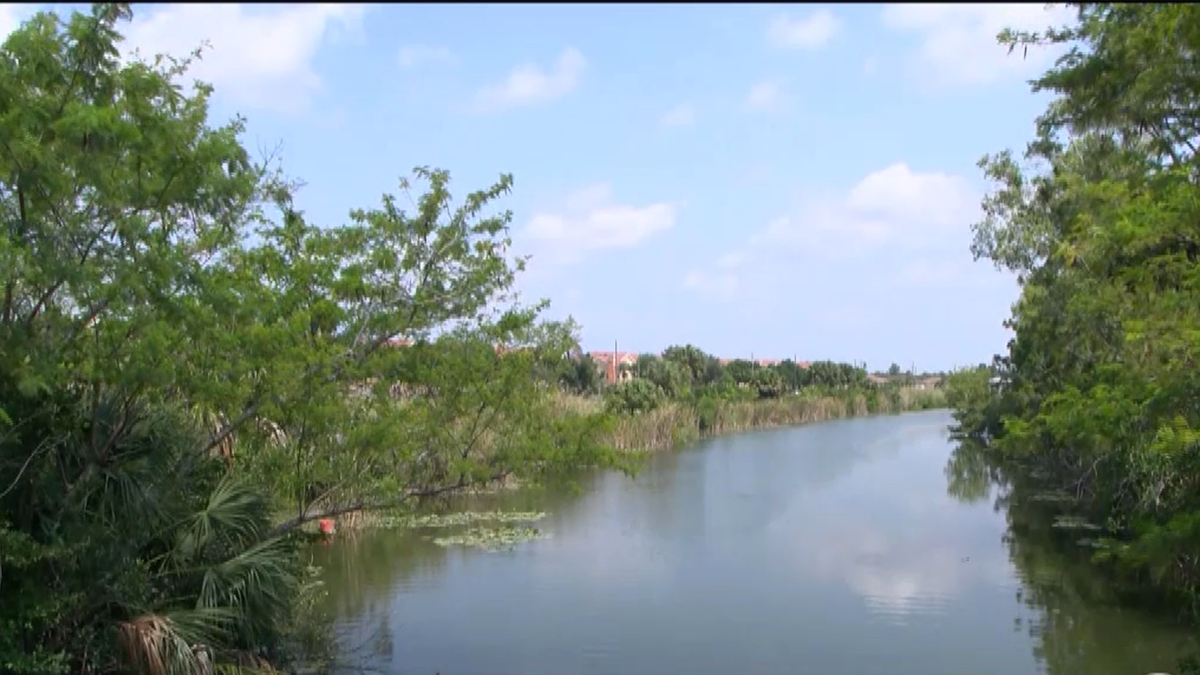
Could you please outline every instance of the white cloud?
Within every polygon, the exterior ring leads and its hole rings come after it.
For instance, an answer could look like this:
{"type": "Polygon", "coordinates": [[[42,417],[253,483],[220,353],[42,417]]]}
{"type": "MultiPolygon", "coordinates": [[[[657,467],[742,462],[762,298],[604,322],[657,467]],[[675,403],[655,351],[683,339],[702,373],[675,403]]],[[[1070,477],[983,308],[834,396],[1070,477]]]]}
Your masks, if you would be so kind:
{"type": "Polygon", "coordinates": [[[564,97],[578,88],[580,78],[587,65],[587,61],[579,50],[567,47],[557,58],[552,68],[545,70],[533,63],[523,64],[513,69],[503,81],[483,87],[476,94],[476,107],[479,112],[496,112],[507,109],[549,102],[564,97]]]}
{"type": "Polygon", "coordinates": [[[850,212],[863,216],[881,218],[892,223],[922,226],[941,227],[965,225],[964,218],[968,218],[978,202],[970,184],[964,178],[939,172],[921,173],[912,171],[905,163],[896,163],[882,170],[871,173],[850,191],[846,203],[850,212]]]}
{"type": "Polygon", "coordinates": [[[561,213],[536,213],[523,230],[524,236],[537,245],[542,253],[547,253],[553,262],[563,264],[577,261],[588,253],[634,247],[650,237],[674,226],[677,204],[660,202],[640,207],[614,203],[609,184],[598,184],[580,190],[569,196],[561,213]]]}
{"type": "Polygon", "coordinates": [[[238,105],[288,111],[304,108],[322,85],[322,80],[314,70],[313,61],[318,50],[337,28],[352,32],[358,30],[364,9],[361,4],[318,4],[306,5],[251,6],[236,4],[185,4],[161,6],[149,11],[136,8],[133,22],[125,31],[126,41],[123,47],[127,54],[136,49],[147,60],[160,52],[183,57],[207,41],[210,45],[200,61],[194,62],[188,77],[212,83],[218,95],[238,105]]]}
{"type": "Polygon", "coordinates": [[[12,3],[0,3],[0,41],[6,37],[20,25],[21,21],[28,17],[30,13],[31,5],[12,3]]]}
{"type": "Polygon", "coordinates": [[[754,84],[751,89],[745,103],[745,110],[752,112],[775,110],[781,108],[784,103],[784,96],[783,83],[778,80],[765,80],[754,84]]]}
{"type": "Polygon", "coordinates": [[[805,17],[792,19],[788,14],[782,14],[773,18],[767,30],[767,41],[775,47],[789,49],[817,49],[827,44],[840,28],[841,22],[830,10],[820,9],[805,17]]]}
{"type": "Polygon", "coordinates": [[[848,529],[834,532],[828,525],[816,524],[822,546],[797,549],[798,562],[831,581],[840,579],[852,592],[861,597],[871,613],[882,619],[903,625],[913,611],[943,611],[955,598],[974,585],[1010,585],[1014,580],[1005,560],[990,556],[981,560],[978,552],[971,564],[964,564],[963,551],[938,541],[927,532],[889,532],[866,523],[845,521],[837,524],[848,529]]]}
{"type": "Polygon", "coordinates": [[[695,123],[695,112],[690,104],[684,103],[665,113],[660,120],[660,125],[666,128],[689,126],[695,123]]]}
{"type": "Polygon", "coordinates": [[[405,45],[398,51],[398,65],[404,69],[410,69],[425,63],[443,63],[453,61],[453,56],[448,48],[422,45],[405,45]]]}
{"type": "Polygon", "coordinates": [[[684,289],[694,291],[704,296],[723,301],[728,301],[733,298],[739,286],[739,280],[737,276],[731,273],[719,273],[711,274],[700,271],[693,271],[685,275],[682,285],[684,289]]]}
{"type": "Polygon", "coordinates": [[[1023,77],[1042,69],[1052,61],[1057,52],[1050,49],[1030,49],[1027,56],[1018,51],[1009,56],[1007,48],[997,43],[996,37],[1005,28],[1041,31],[1050,26],[1058,26],[1070,20],[1074,12],[1062,5],[1047,6],[1041,3],[1021,4],[891,4],[883,8],[881,17],[884,25],[893,30],[915,34],[921,42],[911,64],[914,73],[939,85],[960,85],[983,84],[1010,78],[1023,77]]]}
{"type": "Polygon", "coordinates": [[[716,263],[718,267],[729,269],[739,267],[746,261],[746,252],[739,250],[728,253],[721,257],[716,263]]]}
{"type": "Polygon", "coordinates": [[[705,297],[726,302],[732,300],[741,286],[742,281],[738,273],[748,258],[746,251],[742,250],[734,250],[720,257],[715,264],[715,271],[707,272],[700,270],[694,270],[685,275],[682,285],[684,289],[693,291],[705,297]]]}
{"type": "MultiPolygon", "coordinates": [[[[978,213],[978,193],[967,179],[943,173],[914,171],[906,163],[897,163],[867,175],[855,185],[840,194],[823,194],[805,199],[790,214],[779,216],[749,237],[744,247],[719,259],[712,267],[717,273],[732,276],[742,268],[759,269],[783,250],[799,251],[824,260],[850,257],[885,244],[912,251],[940,243],[975,220],[978,213]]],[[[931,269],[907,271],[909,282],[924,281],[946,271],[931,269]]],[[[708,287],[698,281],[716,277],[697,270],[694,283],[689,287],[699,291],[708,287]]],[[[731,294],[747,285],[726,280],[722,284],[731,294]]]]}

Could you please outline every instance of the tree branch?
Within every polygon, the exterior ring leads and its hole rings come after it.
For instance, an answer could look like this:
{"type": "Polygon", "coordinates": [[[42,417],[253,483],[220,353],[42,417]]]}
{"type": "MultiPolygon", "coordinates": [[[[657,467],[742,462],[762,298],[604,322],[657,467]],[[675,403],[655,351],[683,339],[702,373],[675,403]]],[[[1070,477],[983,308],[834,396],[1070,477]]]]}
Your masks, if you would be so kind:
{"type": "Polygon", "coordinates": [[[321,519],[332,518],[350,513],[385,509],[397,507],[410,500],[436,496],[478,486],[500,481],[508,476],[508,471],[501,471],[486,478],[471,480],[461,479],[456,483],[432,488],[412,489],[404,492],[396,499],[380,503],[370,503],[361,500],[352,504],[313,511],[309,510],[278,525],[269,532],[269,536],[278,536],[291,531],[308,522],[321,519]]]}

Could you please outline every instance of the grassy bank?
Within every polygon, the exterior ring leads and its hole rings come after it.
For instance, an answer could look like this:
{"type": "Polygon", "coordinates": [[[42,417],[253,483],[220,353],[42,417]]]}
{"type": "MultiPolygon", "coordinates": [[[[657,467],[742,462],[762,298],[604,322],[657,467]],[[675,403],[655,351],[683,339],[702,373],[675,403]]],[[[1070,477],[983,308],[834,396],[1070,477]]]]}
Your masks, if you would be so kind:
{"type": "MultiPolygon", "coordinates": [[[[671,450],[706,437],[876,414],[893,414],[910,411],[935,409],[945,407],[945,396],[940,389],[920,390],[913,388],[882,390],[814,393],[753,401],[734,401],[706,398],[695,401],[672,401],[645,413],[618,416],[608,441],[611,446],[626,451],[656,451],[671,450]]],[[[572,397],[562,405],[572,407],[601,406],[600,400],[572,397]]]]}
{"type": "MultiPolygon", "coordinates": [[[[653,410],[637,414],[614,415],[601,443],[625,452],[670,451],[707,437],[856,417],[946,408],[946,398],[942,389],[891,388],[864,391],[815,392],[772,399],[731,401],[705,397],[697,401],[670,401],[653,410]]],[[[553,398],[554,414],[561,417],[594,415],[605,412],[602,397],[561,394],[553,398]]],[[[378,511],[359,511],[337,516],[339,529],[351,530],[374,527],[396,516],[391,510],[378,511]]],[[[464,490],[466,494],[483,494],[520,488],[523,482],[510,475],[501,483],[464,490]]],[[[304,530],[316,533],[316,523],[309,523],[304,530]]],[[[285,506],[278,516],[281,520],[288,513],[285,506]]],[[[479,445],[485,447],[490,444],[486,440],[479,445]]]]}

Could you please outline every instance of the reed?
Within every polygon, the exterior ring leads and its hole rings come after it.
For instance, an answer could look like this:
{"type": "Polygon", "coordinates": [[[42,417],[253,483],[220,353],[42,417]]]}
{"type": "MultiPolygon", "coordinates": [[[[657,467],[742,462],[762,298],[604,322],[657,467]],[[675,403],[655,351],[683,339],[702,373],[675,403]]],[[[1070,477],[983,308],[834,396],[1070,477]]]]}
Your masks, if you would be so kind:
{"type": "MultiPolygon", "coordinates": [[[[664,451],[684,446],[701,438],[763,429],[797,425],[878,414],[896,414],[909,411],[934,409],[946,406],[942,390],[921,390],[913,388],[876,389],[868,392],[839,392],[821,395],[796,395],[757,401],[728,401],[709,399],[695,403],[671,402],[645,413],[619,416],[613,427],[609,441],[612,447],[626,451],[664,451]]],[[[569,404],[580,410],[589,403],[575,402],[569,404]]]]}

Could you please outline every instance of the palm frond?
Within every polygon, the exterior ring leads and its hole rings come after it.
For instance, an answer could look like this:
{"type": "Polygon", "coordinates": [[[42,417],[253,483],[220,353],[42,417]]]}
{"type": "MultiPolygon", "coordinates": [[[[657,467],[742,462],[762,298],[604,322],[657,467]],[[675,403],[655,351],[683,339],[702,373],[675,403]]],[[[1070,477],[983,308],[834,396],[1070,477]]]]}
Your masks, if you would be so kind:
{"type": "Polygon", "coordinates": [[[250,545],[260,540],[269,526],[266,503],[250,483],[226,473],[211,493],[204,508],[189,517],[187,521],[180,530],[175,551],[179,563],[186,564],[207,547],[215,545],[239,548],[250,545]]]}
{"type": "Polygon", "coordinates": [[[203,631],[188,636],[189,628],[194,628],[165,615],[157,614],[148,614],[120,624],[118,631],[120,645],[129,664],[145,675],[209,675],[211,671],[207,658],[201,656],[202,650],[194,649],[195,645],[206,644],[202,636],[203,631]]]}

